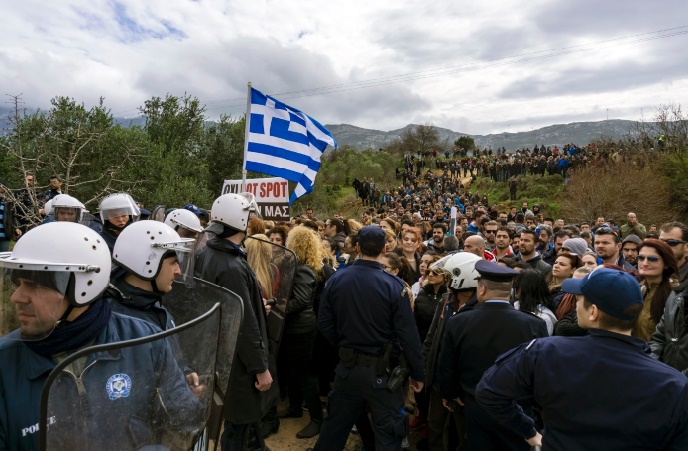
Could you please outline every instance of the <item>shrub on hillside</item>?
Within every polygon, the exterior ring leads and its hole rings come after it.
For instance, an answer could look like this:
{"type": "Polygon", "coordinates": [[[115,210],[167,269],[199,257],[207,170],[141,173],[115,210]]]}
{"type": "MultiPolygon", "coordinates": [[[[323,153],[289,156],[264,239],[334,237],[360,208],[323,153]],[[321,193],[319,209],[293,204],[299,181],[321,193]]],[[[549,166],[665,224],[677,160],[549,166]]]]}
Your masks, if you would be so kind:
{"type": "Polygon", "coordinates": [[[609,164],[602,167],[591,167],[580,170],[570,177],[569,183],[565,188],[561,201],[562,213],[570,221],[593,220],[600,216],[615,220],[621,224],[625,223],[628,212],[635,212],[640,222],[646,225],[653,223],[658,224],[673,219],[677,216],[671,207],[671,188],[669,182],[654,164],[641,167],[631,164],[609,164]]]}

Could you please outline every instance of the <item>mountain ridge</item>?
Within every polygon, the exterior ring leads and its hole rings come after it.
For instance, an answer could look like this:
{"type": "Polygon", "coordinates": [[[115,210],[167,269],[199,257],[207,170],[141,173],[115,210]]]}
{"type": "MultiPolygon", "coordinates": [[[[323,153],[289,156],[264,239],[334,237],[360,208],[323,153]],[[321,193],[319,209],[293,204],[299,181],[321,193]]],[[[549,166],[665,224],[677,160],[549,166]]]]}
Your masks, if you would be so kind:
{"type": "MultiPolygon", "coordinates": [[[[601,136],[611,137],[615,140],[627,137],[637,122],[629,120],[610,119],[596,122],[576,122],[565,124],[555,124],[530,131],[511,133],[506,132],[486,135],[473,135],[436,126],[440,142],[446,142],[451,145],[461,136],[472,136],[479,148],[493,147],[491,148],[504,147],[509,151],[513,151],[527,147],[531,148],[535,145],[560,146],[569,143],[584,145],[601,136]]],[[[400,138],[403,133],[412,129],[419,124],[410,124],[402,128],[386,132],[381,130],[367,129],[349,124],[329,124],[324,126],[333,134],[339,145],[348,145],[360,150],[370,149],[377,150],[385,147],[396,139],[400,138]]]]}

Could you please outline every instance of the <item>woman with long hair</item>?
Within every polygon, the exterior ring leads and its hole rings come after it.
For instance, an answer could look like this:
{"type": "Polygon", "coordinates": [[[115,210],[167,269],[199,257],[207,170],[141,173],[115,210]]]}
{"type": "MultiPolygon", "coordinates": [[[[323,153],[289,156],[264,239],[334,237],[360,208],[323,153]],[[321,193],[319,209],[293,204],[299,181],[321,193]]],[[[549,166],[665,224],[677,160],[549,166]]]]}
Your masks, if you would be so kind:
{"type": "Polygon", "coordinates": [[[678,272],[677,262],[672,249],[663,241],[656,239],[645,239],[638,247],[638,267],[639,273],[643,278],[641,285],[644,301],[643,309],[633,330],[633,336],[649,341],[656,327],[664,312],[665,305],[667,300],[673,292],[672,288],[676,285],[678,272]]]}
{"type": "Polygon", "coordinates": [[[261,289],[261,292],[264,299],[269,300],[277,290],[275,289],[278,282],[278,270],[276,266],[271,263],[272,257],[272,245],[270,244],[267,236],[263,234],[254,234],[252,238],[245,241],[245,246],[248,264],[255,274],[261,289]]]}
{"type": "Polygon", "coordinates": [[[551,271],[546,280],[549,292],[549,300],[546,307],[556,310],[563,297],[564,293],[562,293],[561,288],[563,281],[572,277],[576,269],[582,266],[581,258],[576,254],[564,251],[558,254],[551,271]]]}
{"type": "Polygon", "coordinates": [[[413,284],[411,288],[415,298],[420,291],[423,285],[425,278],[426,270],[429,268],[430,264],[439,259],[439,256],[436,260],[436,254],[433,252],[427,252],[422,255],[419,267],[419,271],[421,274],[421,276],[417,282],[413,284]]]}
{"type": "MultiPolygon", "coordinates": [[[[380,263],[385,271],[391,274],[396,276],[400,276],[400,273],[404,271],[404,267],[405,263],[402,257],[399,257],[396,253],[392,252],[384,253],[381,258],[380,263]]],[[[414,309],[414,304],[415,296],[410,287],[404,280],[405,288],[408,293],[411,304],[411,308],[414,309]]]]}
{"type": "Polygon", "coordinates": [[[385,218],[381,220],[380,221],[380,227],[386,230],[390,230],[396,235],[398,234],[399,224],[398,226],[397,222],[390,218],[385,218]]]}
{"type": "Polygon", "coordinates": [[[391,252],[392,252],[396,249],[398,245],[398,241],[396,235],[392,230],[388,229],[383,229],[385,230],[386,240],[385,251],[386,253],[391,252]]]}
{"type": "Polygon", "coordinates": [[[419,229],[415,227],[409,227],[403,233],[401,239],[401,249],[396,253],[405,258],[409,265],[409,270],[405,277],[401,277],[410,285],[412,285],[418,281],[421,276],[420,271],[420,264],[422,248],[421,233],[419,229]]]}
{"type": "Polygon", "coordinates": [[[301,417],[303,413],[302,404],[305,400],[311,419],[309,424],[297,433],[297,438],[310,438],[319,434],[323,419],[323,412],[314,381],[310,373],[315,338],[318,330],[313,305],[316,294],[319,274],[322,274],[324,253],[324,247],[316,232],[304,226],[296,226],[287,236],[286,247],[295,252],[297,259],[297,268],[293,279],[292,292],[287,304],[285,324],[278,356],[279,365],[286,373],[286,380],[289,404],[283,418],[301,417]]]}
{"type": "MultiPolygon", "coordinates": [[[[432,323],[438,304],[442,302],[443,296],[447,291],[446,285],[447,277],[446,273],[440,269],[432,268],[432,264],[440,260],[440,256],[433,256],[427,265],[424,271],[425,278],[423,279],[422,286],[414,302],[414,315],[419,336],[422,344],[424,342],[432,323]]],[[[424,390],[415,394],[416,401],[418,408],[418,415],[412,419],[410,423],[411,427],[416,428],[426,424],[426,421],[429,410],[429,396],[427,391],[424,390]]],[[[426,258],[427,254],[422,257],[426,258]]]]}
{"type": "Polygon", "coordinates": [[[544,276],[538,270],[528,269],[520,272],[513,282],[514,295],[516,299],[514,307],[521,311],[532,313],[545,321],[549,335],[552,335],[554,326],[557,321],[556,317],[552,311],[547,307],[549,300],[550,292],[544,276]]]}
{"type": "Polygon", "coordinates": [[[338,249],[336,243],[332,239],[328,237],[324,237],[322,240],[322,244],[324,248],[325,252],[324,258],[325,262],[334,268],[336,268],[337,264],[336,257],[337,259],[336,253],[338,249]]]}

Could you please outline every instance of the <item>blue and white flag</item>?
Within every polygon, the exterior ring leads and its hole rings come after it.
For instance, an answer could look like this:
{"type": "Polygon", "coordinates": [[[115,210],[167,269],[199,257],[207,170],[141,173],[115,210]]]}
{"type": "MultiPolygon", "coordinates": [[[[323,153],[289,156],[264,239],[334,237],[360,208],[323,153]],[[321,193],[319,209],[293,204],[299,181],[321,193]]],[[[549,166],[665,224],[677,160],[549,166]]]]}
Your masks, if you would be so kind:
{"type": "Polygon", "coordinates": [[[289,200],[290,205],[298,198],[312,191],[315,178],[320,166],[320,157],[329,144],[337,149],[337,144],[331,133],[317,121],[302,112],[256,90],[251,88],[250,116],[247,148],[245,158],[245,169],[284,178],[298,183],[289,200]]]}

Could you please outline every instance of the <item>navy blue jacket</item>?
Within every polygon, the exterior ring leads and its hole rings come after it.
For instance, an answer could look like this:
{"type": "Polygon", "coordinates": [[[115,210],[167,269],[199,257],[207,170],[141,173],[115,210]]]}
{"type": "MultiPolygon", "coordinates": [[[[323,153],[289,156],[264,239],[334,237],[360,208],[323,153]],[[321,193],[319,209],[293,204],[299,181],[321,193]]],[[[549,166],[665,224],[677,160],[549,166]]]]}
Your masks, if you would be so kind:
{"type": "Polygon", "coordinates": [[[372,355],[381,355],[385,343],[398,341],[404,352],[411,370],[410,376],[417,381],[424,382],[424,366],[422,357],[420,340],[404,282],[383,270],[378,262],[358,259],[350,266],[336,272],[329,279],[323,292],[319,309],[318,326],[324,337],[335,346],[352,348],[363,354],[372,355]]]}
{"type": "Polygon", "coordinates": [[[486,369],[490,367],[501,354],[534,338],[546,337],[548,334],[545,322],[533,314],[517,310],[507,302],[485,302],[478,305],[473,310],[453,316],[448,320],[440,353],[440,390],[444,399],[464,398],[465,395],[474,396],[475,388],[486,369]]]}
{"type": "Polygon", "coordinates": [[[506,427],[527,439],[535,435],[534,422],[520,411],[514,400],[533,400],[541,407],[545,428],[543,439],[543,449],[564,450],[688,450],[688,378],[672,368],[655,360],[648,355],[646,342],[637,338],[592,328],[589,335],[581,337],[552,337],[535,340],[501,356],[494,365],[486,371],[476,390],[476,399],[481,406],[506,427]]]}
{"type": "MultiPolygon", "coordinates": [[[[88,357],[80,378],[66,372],[56,380],[51,390],[63,394],[50,408],[51,423],[55,423],[60,430],[72,430],[63,449],[86,449],[87,445],[79,440],[87,437],[91,446],[97,444],[102,449],[133,449],[157,442],[145,420],[152,417],[163,418],[167,428],[179,430],[199,422],[204,412],[203,407],[191,392],[166,340],[162,340],[143,345],[94,354],[88,357]],[[115,375],[127,375],[130,381],[128,395],[111,400],[108,386],[115,375]],[[82,415],[76,417],[60,411],[66,401],[80,402],[82,415]],[[167,412],[168,421],[152,411],[163,405],[167,412]]],[[[18,330],[0,339],[0,450],[38,450],[39,400],[46,378],[55,365],[52,360],[36,354],[18,339],[18,330]]],[[[151,335],[161,331],[149,323],[113,312],[108,324],[93,344],[112,343],[151,335]]],[[[79,411],[71,407],[70,412],[79,411]]]]}

